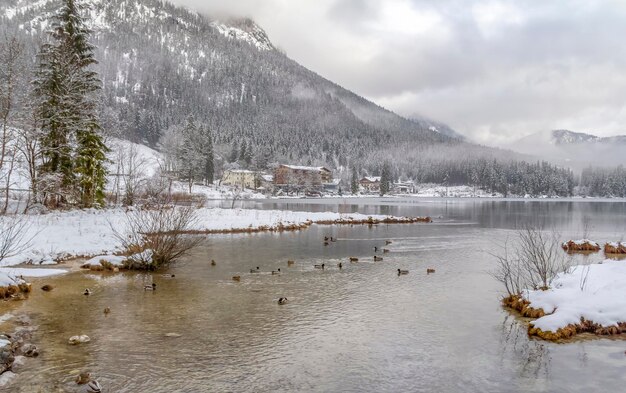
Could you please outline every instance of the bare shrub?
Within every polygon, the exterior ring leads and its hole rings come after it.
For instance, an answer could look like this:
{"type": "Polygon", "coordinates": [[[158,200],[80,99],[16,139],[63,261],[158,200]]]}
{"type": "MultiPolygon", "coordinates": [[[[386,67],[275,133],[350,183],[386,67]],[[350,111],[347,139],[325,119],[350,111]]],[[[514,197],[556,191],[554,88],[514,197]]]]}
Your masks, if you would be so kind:
{"type": "Polygon", "coordinates": [[[5,259],[15,256],[29,248],[33,237],[28,235],[27,230],[28,222],[25,216],[0,216],[0,262],[5,259]]]}
{"type": "Polygon", "coordinates": [[[167,204],[154,205],[149,208],[135,209],[128,209],[125,218],[125,228],[120,231],[112,225],[116,237],[123,248],[130,256],[126,268],[140,270],[157,270],[175,262],[188,253],[200,243],[200,238],[185,233],[192,229],[197,220],[196,207],[192,206],[175,207],[167,204]]]}
{"type": "Polygon", "coordinates": [[[517,238],[512,250],[506,242],[500,254],[491,254],[497,259],[497,267],[491,275],[503,284],[509,295],[519,295],[525,289],[548,289],[556,275],[567,271],[569,265],[559,247],[559,234],[554,231],[545,231],[537,227],[529,226],[517,232],[517,238]]]}

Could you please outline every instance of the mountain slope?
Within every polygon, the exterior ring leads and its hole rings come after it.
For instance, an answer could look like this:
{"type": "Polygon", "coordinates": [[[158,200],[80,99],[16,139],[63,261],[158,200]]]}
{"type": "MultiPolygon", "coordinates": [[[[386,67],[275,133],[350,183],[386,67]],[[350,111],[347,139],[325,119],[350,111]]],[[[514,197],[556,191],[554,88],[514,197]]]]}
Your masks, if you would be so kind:
{"type": "MultiPolygon", "coordinates": [[[[384,159],[394,161],[398,175],[415,176],[415,162],[424,151],[433,158],[441,148],[445,159],[451,159],[447,152],[459,149],[480,157],[510,159],[511,155],[497,150],[466,144],[449,136],[449,126],[423,119],[409,120],[382,108],[301,66],[276,49],[263,30],[249,19],[222,21],[214,20],[160,0],[89,0],[87,13],[94,33],[94,42],[98,47],[99,70],[104,88],[104,101],[101,116],[104,128],[115,136],[156,147],[163,130],[185,122],[190,116],[209,125],[214,138],[221,164],[243,145],[253,150],[253,165],[263,168],[270,162],[280,161],[336,167],[354,165],[375,173],[384,159]]],[[[6,0],[0,7],[0,23],[20,32],[34,49],[49,24],[48,19],[58,8],[59,0],[6,0]]]]}

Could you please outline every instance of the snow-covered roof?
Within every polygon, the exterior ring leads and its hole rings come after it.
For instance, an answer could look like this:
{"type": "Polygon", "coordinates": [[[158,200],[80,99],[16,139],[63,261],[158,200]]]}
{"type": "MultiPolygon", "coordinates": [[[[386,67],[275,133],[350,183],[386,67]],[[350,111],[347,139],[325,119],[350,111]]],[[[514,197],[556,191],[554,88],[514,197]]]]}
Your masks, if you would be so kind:
{"type": "Polygon", "coordinates": [[[312,171],[328,171],[330,170],[324,167],[317,167],[305,166],[289,165],[283,164],[280,166],[295,170],[312,171]]]}
{"type": "Polygon", "coordinates": [[[381,177],[379,176],[375,177],[365,177],[360,181],[365,181],[363,180],[373,183],[379,182],[381,181],[381,177]]]}
{"type": "Polygon", "coordinates": [[[243,174],[253,174],[257,173],[257,172],[249,170],[235,169],[231,170],[226,170],[225,173],[243,174]]]}
{"type": "Polygon", "coordinates": [[[273,182],[274,178],[274,176],[272,175],[262,175],[261,178],[266,181],[269,182],[273,182]]]}

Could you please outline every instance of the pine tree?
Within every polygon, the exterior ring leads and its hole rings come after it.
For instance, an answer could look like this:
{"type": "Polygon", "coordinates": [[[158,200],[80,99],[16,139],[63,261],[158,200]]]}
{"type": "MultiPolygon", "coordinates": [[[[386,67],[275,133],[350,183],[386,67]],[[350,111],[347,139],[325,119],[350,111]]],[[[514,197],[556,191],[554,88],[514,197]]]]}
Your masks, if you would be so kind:
{"type": "Polygon", "coordinates": [[[246,157],[247,151],[247,144],[244,140],[241,144],[239,152],[239,158],[238,156],[239,161],[244,162],[246,157]]]}
{"type": "Polygon", "coordinates": [[[381,173],[380,188],[380,195],[383,196],[388,193],[389,193],[390,189],[391,177],[391,173],[390,164],[387,162],[385,162],[382,167],[381,173]]]}
{"type": "Polygon", "coordinates": [[[237,142],[234,142],[232,147],[229,159],[229,162],[233,163],[236,162],[239,156],[239,152],[237,142]]]}
{"type": "Polygon", "coordinates": [[[208,127],[202,133],[206,142],[203,150],[205,154],[204,163],[204,179],[207,185],[211,185],[214,180],[214,151],[211,131],[208,127]]]}
{"type": "Polygon", "coordinates": [[[351,192],[354,196],[355,195],[358,193],[359,189],[359,183],[358,174],[356,168],[357,167],[353,167],[352,173],[351,184],[351,192]]]}
{"type": "Polygon", "coordinates": [[[80,15],[80,9],[75,0],[64,0],[62,8],[53,20],[50,41],[42,46],[39,58],[39,66],[34,84],[37,98],[36,111],[41,121],[41,127],[44,132],[41,142],[44,158],[44,162],[40,169],[43,175],[57,180],[60,190],[54,190],[59,195],[54,202],[63,204],[69,202],[79,203],[83,207],[103,206],[104,202],[104,188],[106,181],[106,170],[105,165],[107,149],[100,134],[101,129],[97,113],[97,102],[95,97],[101,88],[101,83],[92,68],[97,62],[94,57],[95,47],[89,43],[90,31],[86,28],[84,20],[80,15]]]}

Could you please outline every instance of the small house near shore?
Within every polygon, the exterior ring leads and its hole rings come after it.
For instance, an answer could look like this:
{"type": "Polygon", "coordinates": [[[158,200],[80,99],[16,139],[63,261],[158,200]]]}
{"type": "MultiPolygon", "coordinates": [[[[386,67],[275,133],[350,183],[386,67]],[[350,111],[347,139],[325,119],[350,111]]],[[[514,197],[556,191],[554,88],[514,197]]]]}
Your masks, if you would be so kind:
{"type": "Polygon", "coordinates": [[[278,166],[275,170],[274,175],[274,187],[282,189],[309,190],[321,190],[324,184],[331,183],[333,182],[332,171],[324,167],[316,167],[289,165],[283,165],[278,166]]]}
{"type": "Polygon", "coordinates": [[[256,189],[261,186],[262,173],[260,172],[248,170],[225,170],[221,180],[221,184],[226,185],[232,186],[239,187],[243,189],[256,189]]]}
{"type": "Polygon", "coordinates": [[[359,182],[360,185],[365,192],[373,193],[380,192],[381,177],[377,176],[375,177],[363,177],[359,182]]]}

